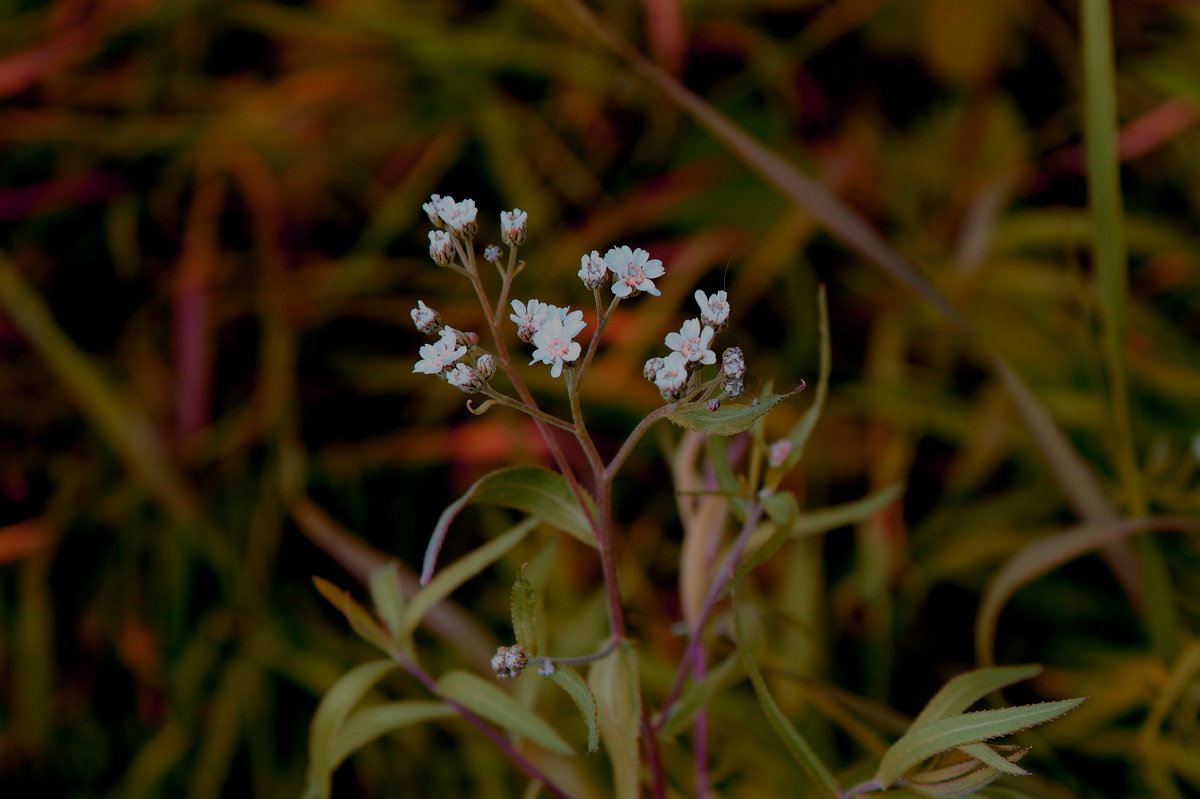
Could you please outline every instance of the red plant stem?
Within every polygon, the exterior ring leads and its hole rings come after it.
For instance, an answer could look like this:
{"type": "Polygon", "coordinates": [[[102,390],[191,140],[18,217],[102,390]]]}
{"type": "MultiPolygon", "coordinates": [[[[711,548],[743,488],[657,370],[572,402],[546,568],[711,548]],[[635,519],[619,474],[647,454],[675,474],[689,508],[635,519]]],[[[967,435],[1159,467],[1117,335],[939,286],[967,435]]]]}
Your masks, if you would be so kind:
{"type": "Polygon", "coordinates": [[[763,511],[761,503],[751,502],[747,507],[746,520],[728,555],[723,562],[720,570],[710,585],[695,624],[689,634],[689,639],[673,684],[655,725],[655,730],[661,729],[688,676],[694,671],[703,655],[703,630],[732,576],[746,544],[761,518],[763,511]]]}
{"type": "Polygon", "coordinates": [[[453,708],[465,720],[481,732],[515,765],[521,769],[531,778],[539,782],[546,791],[559,799],[574,799],[569,794],[555,783],[535,764],[519,752],[509,740],[460,703],[438,693],[436,681],[413,661],[402,657],[398,659],[402,667],[417,679],[430,691],[453,708]]]}

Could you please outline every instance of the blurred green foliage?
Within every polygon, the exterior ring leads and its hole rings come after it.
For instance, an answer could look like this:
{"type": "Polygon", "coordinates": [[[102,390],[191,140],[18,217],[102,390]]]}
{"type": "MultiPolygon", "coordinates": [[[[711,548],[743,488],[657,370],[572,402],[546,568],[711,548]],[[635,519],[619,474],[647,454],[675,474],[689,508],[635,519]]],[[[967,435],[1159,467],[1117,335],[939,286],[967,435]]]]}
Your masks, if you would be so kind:
{"type": "MultiPolygon", "coordinates": [[[[546,460],[529,425],[500,409],[469,417],[452,390],[410,373],[418,340],[407,313],[420,297],[462,329],[481,326],[472,295],[427,261],[422,201],[433,191],[478,201],[485,242],[499,208],[527,209],[532,229],[518,294],[578,303],[578,254],[624,242],[645,247],[668,266],[661,297],[615,317],[584,399],[609,453],[657,399],[639,366],[699,288],[728,288],[735,313],[729,342],[747,349],[753,379],[787,387],[817,375],[816,283],[829,285],[834,370],[823,416],[788,487],[814,509],[907,482],[907,495],[856,528],[788,544],[755,575],[753,596],[772,646],[757,659],[779,705],[831,763],[865,764],[947,678],[973,665],[973,618],[987,581],[1018,550],[1075,518],[978,345],[834,239],[598,43],[558,0],[514,2],[8,0],[0,5],[0,681],[0,782],[13,796],[299,796],[305,780],[307,727],[321,692],[369,653],[311,587],[310,576],[363,577],[383,552],[415,565],[442,508],[491,467],[546,460]]],[[[1113,4],[1120,168],[1130,263],[1123,324],[1134,473],[1145,498],[1131,496],[1106,368],[1103,294],[1093,261],[1083,141],[1080,9],[1065,0],[615,0],[598,12],[666,70],[856,209],[976,326],[1050,410],[1122,513],[1200,516],[1200,146],[1200,9],[1187,1],[1119,0],[1113,4]]],[[[1194,536],[1158,535],[1179,655],[1153,652],[1144,611],[1097,556],[1078,560],[1019,591],[998,626],[997,661],[1046,663],[1032,690],[1039,697],[1092,696],[1073,716],[1038,730],[1025,790],[1040,797],[1200,796],[1196,638],[1200,623],[1200,552],[1194,536]]],[[[507,639],[508,587],[527,560],[554,651],[585,652],[605,633],[598,569],[583,546],[542,533],[462,592],[422,646],[432,671],[485,670],[487,648],[507,639]]],[[[665,692],[681,642],[672,635],[679,536],[659,451],[642,446],[618,489],[622,577],[645,683],[665,692]]],[[[521,782],[483,738],[456,721],[407,729],[365,748],[335,775],[335,796],[520,796],[521,782]]],[[[796,774],[742,682],[714,696],[714,786],[725,796],[794,796],[796,774]]],[[[510,524],[508,512],[480,507],[449,539],[453,556],[510,524]]],[[[538,700],[579,749],[584,736],[568,697],[538,700]]],[[[767,424],[782,437],[809,400],[783,403],[767,424]]],[[[684,760],[667,764],[670,783],[686,793],[690,777],[684,760]]],[[[603,781],[601,760],[555,765],[603,781]]],[[[421,686],[392,678],[388,694],[421,699],[421,686]]],[[[552,406],[561,399],[542,372],[530,384],[552,406]]]]}

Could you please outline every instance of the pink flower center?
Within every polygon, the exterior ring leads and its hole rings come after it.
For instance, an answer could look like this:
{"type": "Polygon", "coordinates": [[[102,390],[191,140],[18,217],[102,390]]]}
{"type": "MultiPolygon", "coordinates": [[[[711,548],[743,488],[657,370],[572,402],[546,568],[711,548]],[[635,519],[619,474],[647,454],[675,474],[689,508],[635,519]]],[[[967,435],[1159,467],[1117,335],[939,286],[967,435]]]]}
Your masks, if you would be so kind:
{"type": "Polygon", "coordinates": [[[622,279],[624,283],[632,287],[636,287],[646,278],[643,270],[636,266],[630,265],[622,279]]]}

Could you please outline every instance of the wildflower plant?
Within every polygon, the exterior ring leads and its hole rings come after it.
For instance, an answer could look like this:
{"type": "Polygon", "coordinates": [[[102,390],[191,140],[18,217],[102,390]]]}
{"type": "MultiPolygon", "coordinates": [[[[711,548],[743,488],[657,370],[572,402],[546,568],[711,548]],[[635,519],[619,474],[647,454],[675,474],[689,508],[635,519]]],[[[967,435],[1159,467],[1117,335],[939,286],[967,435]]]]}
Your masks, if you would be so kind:
{"type": "MultiPolygon", "coordinates": [[[[429,254],[435,264],[465,279],[480,302],[486,326],[483,334],[454,328],[421,300],[410,314],[417,331],[428,338],[411,370],[469,395],[467,409],[478,415],[497,405],[525,414],[536,424],[557,469],[525,466],[502,469],[484,476],[443,513],[429,539],[418,591],[406,597],[394,564],[378,568],[369,578],[374,614],[340,589],[317,578],[317,588],[345,614],[356,632],[388,657],[358,666],[337,682],[321,701],[310,729],[310,767],[305,799],[330,796],[330,774],[352,751],[394,728],[456,716],[472,725],[532,780],[531,789],[564,798],[574,795],[544,768],[531,747],[570,756],[575,750],[555,728],[499,686],[531,671],[564,689],[582,714],[589,753],[604,746],[612,766],[611,796],[668,796],[665,747],[677,750],[676,736],[691,729],[692,796],[710,796],[710,745],[705,706],[720,686],[707,674],[716,638],[729,637],[769,723],[806,774],[806,784],[796,795],[820,795],[840,799],[897,788],[932,797],[972,796],[1001,776],[1028,774],[1018,764],[1029,748],[995,744],[992,740],[1053,719],[1081,703],[1076,699],[966,713],[970,706],[999,688],[1036,675],[1038,666],[985,669],[960,675],[943,688],[869,773],[859,765],[842,773],[830,767],[792,725],[772,696],[753,658],[753,637],[739,587],[746,575],[792,538],[815,531],[811,521],[803,525],[797,497],[779,487],[787,473],[796,467],[823,403],[828,375],[828,337],[822,296],[823,363],[816,401],[785,438],[767,443],[762,421],[773,408],[806,387],[747,398],[745,355],[736,345],[718,349],[716,338],[731,322],[728,293],[695,291],[692,312],[643,365],[643,375],[658,391],[664,403],[645,414],[610,458],[602,457],[583,413],[580,389],[614,312],[622,302],[656,301],[666,267],[644,249],[621,246],[582,254],[577,275],[595,310],[590,323],[580,308],[510,297],[524,265],[517,252],[528,236],[528,214],[516,208],[498,215],[502,247],[490,243],[476,258],[477,210],[474,202],[435,195],[423,206],[430,223],[429,254]],[[649,692],[639,676],[637,645],[628,632],[615,555],[623,540],[613,505],[613,484],[636,445],[657,422],[668,419],[690,436],[709,437],[708,467],[716,484],[706,495],[724,501],[740,528],[719,558],[712,538],[707,557],[686,559],[679,576],[685,643],[667,691],[649,692]],[[540,523],[557,528],[594,548],[602,577],[609,634],[587,655],[542,653],[534,589],[522,568],[511,594],[512,642],[497,649],[487,665],[494,681],[465,670],[434,676],[423,667],[412,635],[426,614],[451,592],[511,550],[540,523]],[[528,518],[441,571],[437,559],[452,521],[467,503],[506,505],[528,518]],[[399,668],[415,678],[435,699],[354,708],[384,676],[399,668]],[[542,409],[522,376],[529,367],[546,368],[566,396],[569,419],[542,409]],[[567,458],[555,431],[570,433],[584,454],[588,468],[581,478],[567,458]],[[750,448],[745,475],[734,473],[738,459],[725,441],[742,433],[750,448]],[[494,300],[484,279],[486,262],[495,265],[500,285],[494,300]],[[713,631],[717,609],[728,600],[732,626],[713,631]]],[[[862,518],[898,496],[899,490],[850,505],[840,523],[862,518]]],[[[683,512],[684,543],[710,522],[683,512]]]]}

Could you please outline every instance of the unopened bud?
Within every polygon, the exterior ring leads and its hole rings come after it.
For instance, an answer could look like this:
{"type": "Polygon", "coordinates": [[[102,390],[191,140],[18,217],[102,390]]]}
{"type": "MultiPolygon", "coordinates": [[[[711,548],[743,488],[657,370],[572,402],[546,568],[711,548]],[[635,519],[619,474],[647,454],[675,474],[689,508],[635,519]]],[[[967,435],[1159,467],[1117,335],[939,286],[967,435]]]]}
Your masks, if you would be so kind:
{"type": "Polygon", "coordinates": [[[439,314],[434,310],[425,305],[423,301],[418,301],[418,307],[411,310],[410,315],[418,331],[425,335],[435,335],[440,329],[442,325],[439,314]]]}
{"type": "Polygon", "coordinates": [[[440,229],[444,226],[439,214],[439,207],[442,197],[437,194],[432,194],[429,202],[423,204],[422,207],[426,214],[431,224],[436,228],[440,229]]]}
{"type": "Polygon", "coordinates": [[[726,379],[722,385],[722,389],[726,397],[733,399],[740,397],[744,390],[744,382],[740,379],[726,379]]]}
{"type": "Polygon", "coordinates": [[[447,374],[447,382],[452,385],[469,394],[477,393],[483,388],[485,381],[477,371],[461,363],[457,363],[447,374]]]}
{"type": "Polygon", "coordinates": [[[517,246],[524,243],[527,230],[527,212],[517,209],[501,213],[500,217],[502,240],[511,246],[517,246]]]}
{"type": "Polygon", "coordinates": [[[723,377],[729,380],[735,380],[739,381],[744,377],[745,371],[745,361],[741,348],[737,347],[731,347],[724,350],[722,357],[722,366],[721,373],[723,377]]]}
{"type": "Polygon", "coordinates": [[[478,358],[476,364],[476,370],[482,379],[486,382],[491,380],[495,373],[496,367],[494,356],[489,353],[483,353],[478,358]]]}
{"type": "Polygon", "coordinates": [[[580,260],[581,266],[578,275],[586,288],[593,290],[603,287],[608,282],[609,273],[606,263],[594,249],[590,254],[583,255],[580,260]]]}
{"type": "Polygon", "coordinates": [[[429,231],[429,253],[434,262],[442,266],[450,265],[454,257],[453,242],[449,234],[442,230],[429,231]]]}
{"type": "Polygon", "coordinates": [[[498,263],[501,259],[502,255],[502,251],[500,247],[496,245],[488,245],[484,250],[483,256],[486,261],[492,263],[498,263]]]}
{"type": "Polygon", "coordinates": [[[647,380],[654,381],[658,371],[662,369],[665,363],[663,358],[657,357],[653,357],[646,361],[644,368],[644,375],[647,380]]]}
{"type": "Polygon", "coordinates": [[[708,400],[707,405],[709,411],[714,412],[718,410],[722,406],[719,400],[715,398],[708,400]]]}

